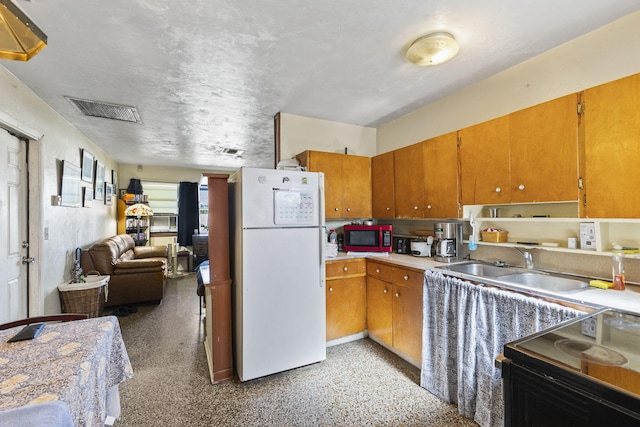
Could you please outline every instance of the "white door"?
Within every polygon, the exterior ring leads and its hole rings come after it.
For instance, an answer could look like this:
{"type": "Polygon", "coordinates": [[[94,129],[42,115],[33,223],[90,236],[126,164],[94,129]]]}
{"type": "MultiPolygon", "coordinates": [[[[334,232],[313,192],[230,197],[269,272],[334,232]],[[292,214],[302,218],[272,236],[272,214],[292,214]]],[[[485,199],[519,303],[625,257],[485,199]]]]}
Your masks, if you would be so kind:
{"type": "Polygon", "coordinates": [[[26,143],[11,135],[6,131],[0,128],[0,324],[22,318],[27,317],[27,272],[28,264],[22,263],[22,258],[27,255],[27,249],[23,247],[23,242],[27,242],[26,211],[27,196],[26,189],[26,143]]]}

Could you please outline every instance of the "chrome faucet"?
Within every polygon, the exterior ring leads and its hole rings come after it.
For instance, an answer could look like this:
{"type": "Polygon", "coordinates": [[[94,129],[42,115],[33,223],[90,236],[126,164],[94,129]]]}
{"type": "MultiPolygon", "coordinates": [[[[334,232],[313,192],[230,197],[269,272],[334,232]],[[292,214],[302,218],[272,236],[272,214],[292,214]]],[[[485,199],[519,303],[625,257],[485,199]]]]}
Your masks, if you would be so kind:
{"type": "Polygon", "coordinates": [[[524,257],[526,269],[533,269],[534,267],[533,259],[531,253],[527,251],[523,251],[516,247],[512,247],[516,250],[524,257]]]}

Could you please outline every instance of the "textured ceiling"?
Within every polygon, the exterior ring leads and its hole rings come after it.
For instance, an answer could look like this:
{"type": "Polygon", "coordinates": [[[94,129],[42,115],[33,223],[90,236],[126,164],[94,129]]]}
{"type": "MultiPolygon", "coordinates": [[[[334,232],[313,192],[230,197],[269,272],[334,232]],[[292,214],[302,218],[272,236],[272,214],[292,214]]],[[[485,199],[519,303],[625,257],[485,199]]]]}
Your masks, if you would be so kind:
{"type": "Polygon", "coordinates": [[[284,0],[194,0],[189,2],[170,0],[13,0],[48,34],[49,46],[27,63],[4,61],[0,62],[52,107],[120,163],[217,169],[234,169],[241,166],[273,167],[273,116],[280,112],[358,125],[376,127],[639,9],[638,2],[626,0],[525,0],[517,2],[510,0],[438,0],[428,1],[336,0],[314,1],[284,0]],[[440,30],[452,32],[461,44],[460,54],[450,62],[437,67],[421,68],[408,63],[402,53],[417,35],[440,30]],[[132,106],[138,109],[141,124],[83,116],[65,97],[132,106]],[[245,150],[240,158],[220,152],[222,148],[245,150]]]}

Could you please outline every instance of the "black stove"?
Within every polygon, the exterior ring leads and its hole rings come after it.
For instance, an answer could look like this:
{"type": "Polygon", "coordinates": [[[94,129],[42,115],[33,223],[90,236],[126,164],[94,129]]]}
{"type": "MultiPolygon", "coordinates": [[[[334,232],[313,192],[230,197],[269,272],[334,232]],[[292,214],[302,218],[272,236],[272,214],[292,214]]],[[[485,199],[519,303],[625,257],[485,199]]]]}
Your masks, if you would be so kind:
{"type": "Polygon", "coordinates": [[[569,425],[597,425],[604,422],[610,425],[640,425],[640,315],[608,308],[599,310],[505,345],[502,369],[505,397],[505,425],[545,425],[550,421],[557,422],[561,420],[569,425]]]}

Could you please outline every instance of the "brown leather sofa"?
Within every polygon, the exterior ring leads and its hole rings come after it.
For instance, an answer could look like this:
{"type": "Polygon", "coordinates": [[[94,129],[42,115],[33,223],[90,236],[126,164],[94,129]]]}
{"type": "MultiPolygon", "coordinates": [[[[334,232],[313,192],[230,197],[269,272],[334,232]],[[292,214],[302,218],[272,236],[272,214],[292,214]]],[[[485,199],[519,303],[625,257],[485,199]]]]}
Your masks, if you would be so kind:
{"type": "Polygon", "coordinates": [[[94,244],[88,249],[82,252],[81,259],[81,266],[85,275],[97,273],[110,276],[108,287],[108,299],[104,306],[117,306],[145,302],[152,302],[159,303],[163,298],[166,280],[167,268],[167,248],[163,246],[136,246],[132,237],[127,234],[122,234],[105,239],[94,244]]]}

